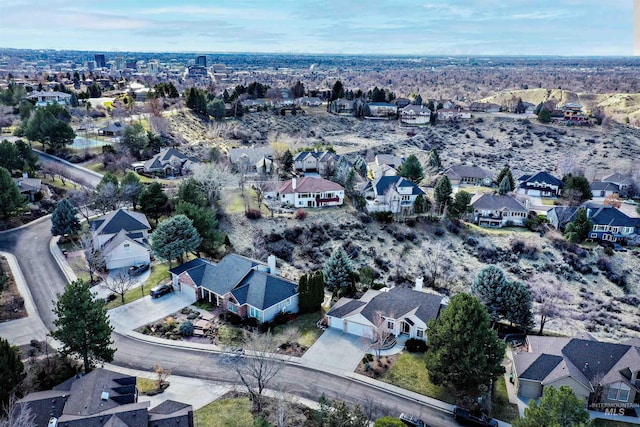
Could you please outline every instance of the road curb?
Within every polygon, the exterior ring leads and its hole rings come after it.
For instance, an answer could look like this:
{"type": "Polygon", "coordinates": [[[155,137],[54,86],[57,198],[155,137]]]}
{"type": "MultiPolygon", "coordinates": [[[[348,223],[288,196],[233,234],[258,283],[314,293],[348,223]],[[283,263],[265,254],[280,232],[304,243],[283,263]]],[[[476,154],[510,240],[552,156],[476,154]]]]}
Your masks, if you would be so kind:
{"type": "Polygon", "coordinates": [[[6,230],[0,231],[0,234],[4,234],[20,230],[27,227],[34,225],[49,219],[52,215],[53,214],[48,214],[44,216],[27,223],[15,228],[13,228],[6,230]]]}
{"type": "Polygon", "coordinates": [[[69,167],[79,170],[83,172],[94,176],[98,178],[102,179],[103,175],[99,173],[89,169],[72,163],[60,158],[56,156],[51,155],[37,149],[32,150],[40,156],[42,156],[56,162],[59,162],[69,167]]]}
{"type": "Polygon", "coordinates": [[[49,242],[49,246],[50,252],[69,283],[77,280],[77,277],[69,265],[66,261],[61,251],[57,245],[57,243],[60,237],[56,236],[51,238],[49,242]]]}

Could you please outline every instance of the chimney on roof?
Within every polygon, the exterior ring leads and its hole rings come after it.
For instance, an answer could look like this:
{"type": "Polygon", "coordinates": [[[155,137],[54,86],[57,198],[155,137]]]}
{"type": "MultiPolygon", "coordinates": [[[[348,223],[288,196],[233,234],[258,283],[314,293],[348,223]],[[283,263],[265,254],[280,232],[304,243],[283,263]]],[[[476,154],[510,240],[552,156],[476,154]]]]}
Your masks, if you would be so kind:
{"type": "Polygon", "coordinates": [[[415,290],[421,292],[423,289],[424,278],[421,276],[419,277],[417,277],[415,281],[415,290]]]}
{"type": "Polygon", "coordinates": [[[297,186],[297,180],[296,178],[292,178],[292,189],[295,190],[296,190],[297,186]]]}
{"type": "Polygon", "coordinates": [[[277,275],[276,264],[276,257],[273,255],[269,255],[268,260],[269,273],[273,275],[277,275]]]}

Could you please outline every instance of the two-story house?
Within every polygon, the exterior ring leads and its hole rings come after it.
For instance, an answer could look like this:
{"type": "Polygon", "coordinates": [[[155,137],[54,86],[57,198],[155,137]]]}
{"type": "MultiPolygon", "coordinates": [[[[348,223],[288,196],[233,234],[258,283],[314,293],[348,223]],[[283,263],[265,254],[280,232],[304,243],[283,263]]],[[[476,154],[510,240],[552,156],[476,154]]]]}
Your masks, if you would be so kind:
{"type": "Polygon", "coordinates": [[[393,119],[397,118],[398,112],[398,107],[397,105],[384,102],[372,102],[365,105],[365,118],[370,119],[393,119]]]}
{"type": "Polygon", "coordinates": [[[333,174],[336,165],[340,157],[335,153],[328,151],[319,152],[315,151],[303,151],[298,153],[294,159],[294,166],[296,171],[303,173],[311,172],[320,174],[322,176],[329,176],[333,174]]]}
{"type": "Polygon", "coordinates": [[[45,106],[51,104],[69,105],[71,97],[71,94],[66,93],[57,91],[34,91],[27,95],[27,99],[35,102],[36,107],[45,106]]]}
{"type": "Polygon", "coordinates": [[[204,300],[221,307],[243,318],[251,317],[261,322],[271,321],[280,312],[297,313],[299,292],[297,284],[278,275],[276,267],[276,258],[272,254],[268,259],[268,264],[235,254],[228,254],[217,264],[201,258],[195,259],[170,270],[174,287],[179,291],[191,296],[194,300],[204,300]]]}
{"type": "Polygon", "coordinates": [[[144,162],[142,169],[149,174],[162,174],[166,176],[175,176],[184,175],[192,171],[194,165],[198,163],[198,160],[192,157],[186,155],[174,148],[163,148],[161,151],[150,159],[144,162]]]}
{"type": "Polygon", "coordinates": [[[472,166],[460,164],[456,165],[452,165],[443,172],[449,179],[452,185],[479,185],[490,186],[493,181],[492,174],[489,172],[477,166],[472,166]]]}
{"type": "Polygon", "coordinates": [[[342,205],[344,201],[344,187],[334,182],[322,178],[312,177],[303,177],[301,178],[294,178],[284,182],[277,191],[277,197],[283,204],[298,208],[310,208],[336,206],[342,205]]]}
{"type": "Polygon", "coordinates": [[[485,193],[471,203],[473,210],[473,221],[480,226],[496,228],[507,226],[525,226],[528,215],[528,210],[517,200],[511,196],[485,193]]]}
{"type": "Polygon", "coordinates": [[[424,192],[414,183],[400,176],[380,176],[374,180],[366,183],[363,188],[362,192],[366,202],[366,209],[368,213],[379,212],[391,212],[394,214],[409,214],[413,213],[415,200],[420,195],[424,196],[424,192]]]}
{"type": "Polygon", "coordinates": [[[616,172],[615,173],[603,178],[601,181],[604,183],[610,183],[616,185],[618,188],[618,194],[622,197],[635,197],[640,195],[640,189],[638,186],[630,176],[616,172]]]}
{"type": "Polygon", "coordinates": [[[612,242],[616,242],[637,241],[640,237],[640,218],[633,218],[628,216],[618,209],[612,206],[601,206],[588,203],[584,205],[589,219],[594,224],[588,238],[612,242]]]}
{"type": "Polygon", "coordinates": [[[405,125],[412,126],[418,126],[425,125],[430,123],[431,113],[430,109],[423,105],[408,105],[401,109],[400,116],[400,122],[405,125]]]}
{"type": "Polygon", "coordinates": [[[561,194],[564,184],[561,180],[546,172],[541,172],[531,175],[523,175],[518,179],[518,183],[517,193],[539,197],[556,197],[561,194]]]}
{"type": "Polygon", "coordinates": [[[142,213],[130,211],[122,208],[92,220],[89,224],[92,236],[92,243],[95,250],[100,251],[105,261],[108,270],[127,267],[142,263],[150,263],[148,233],[151,228],[146,216],[142,213]]]}

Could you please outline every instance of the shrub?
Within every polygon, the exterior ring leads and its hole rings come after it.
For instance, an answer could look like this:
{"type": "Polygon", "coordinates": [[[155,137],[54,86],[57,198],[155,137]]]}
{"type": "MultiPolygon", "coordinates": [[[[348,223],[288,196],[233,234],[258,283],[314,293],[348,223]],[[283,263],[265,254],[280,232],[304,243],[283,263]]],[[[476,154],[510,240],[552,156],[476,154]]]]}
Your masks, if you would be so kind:
{"type": "Polygon", "coordinates": [[[382,212],[376,212],[372,214],[372,216],[376,221],[384,223],[392,223],[393,221],[393,216],[392,212],[388,211],[384,211],[382,212]]]}
{"type": "Polygon", "coordinates": [[[111,293],[106,297],[106,301],[108,302],[115,301],[113,300],[117,299],[117,295],[113,293],[111,293]]]}
{"type": "Polygon", "coordinates": [[[257,318],[251,317],[247,317],[249,318],[244,319],[243,324],[246,326],[253,327],[257,327],[259,326],[259,322],[257,318]]]}
{"type": "Polygon", "coordinates": [[[303,209],[299,209],[295,212],[294,217],[294,218],[300,220],[304,220],[307,216],[307,212],[303,209]]]}
{"type": "Polygon", "coordinates": [[[371,287],[374,290],[379,290],[387,287],[386,286],[384,283],[373,283],[371,287]]]}
{"type": "Polygon", "coordinates": [[[445,233],[445,232],[441,227],[440,229],[439,227],[434,230],[434,234],[439,237],[443,236],[445,233]]]}
{"type": "Polygon", "coordinates": [[[194,331],[194,326],[192,322],[188,320],[182,323],[181,323],[179,327],[179,331],[182,336],[192,336],[194,331]]]}
{"type": "Polygon", "coordinates": [[[358,215],[358,217],[363,224],[368,224],[372,222],[373,220],[374,219],[370,216],[364,213],[362,213],[358,215]]]}
{"type": "Polygon", "coordinates": [[[406,350],[413,353],[423,353],[427,351],[427,346],[425,341],[419,339],[411,338],[412,339],[408,339],[405,345],[406,350]]]}
{"type": "Polygon", "coordinates": [[[249,219],[260,219],[262,216],[261,211],[257,209],[249,209],[245,214],[245,216],[249,219]]]}
{"type": "Polygon", "coordinates": [[[468,237],[465,242],[468,246],[475,247],[479,244],[478,240],[474,238],[470,237],[468,237]]]}
{"type": "Polygon", "coordinates": [[[599,270],[605,272],[610,272],[612,268],[612,265],[610,259],[606,257],[599,257],[596,264],[599,270]]]}
{"type": "Polygon", "coordinates": [[[280,312],[274,317],[273,322],[275,326],[282,325],[286,323],[290,320],[290,313],[286,312],[280,312]]]}

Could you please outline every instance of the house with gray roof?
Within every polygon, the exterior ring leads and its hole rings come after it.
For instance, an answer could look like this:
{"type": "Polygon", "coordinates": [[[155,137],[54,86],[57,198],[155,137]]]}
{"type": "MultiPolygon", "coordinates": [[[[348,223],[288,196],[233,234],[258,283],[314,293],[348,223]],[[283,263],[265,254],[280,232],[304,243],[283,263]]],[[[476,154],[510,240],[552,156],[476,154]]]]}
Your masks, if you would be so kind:
{"type": "Polygon", "coordinates": [[[447,302],[446,298],[441,295],[422,291],[422,277],[416,280],[416,289],[396,288],[377,290],[368,290],[360,299],[342,298],[327,312],[325,319],[328,327],[338,329],[351,334],[371,339],[376,336],[377,328],[383,328],[389,333],[397,337],[402,336],[419,339],[426,340],[427,321],[438,317],[447,302]]]}
{"type": "Polygon", "coordinates": [[[430,123],[431,113],[430,109],[423,105],[416,105],[410,104],[401,109],[400,114],[400,122],[405,125],[410,126],[421,126],[426,125],[430,123]]]}
{"type": "Polygon", "coordinates": [[[518,186],[516,190],[517,193],[538,197],[556,197],[561,194],[564,184],[561,180],[550,174],[547,172],[541,171],[531,175],[524,175],[518,178],[518,186]]]}
{"type": "Polygon", "coordinates": [[[622,405],[635,402],[640,385],[640,347],[632,342],[621,344],[600,342],[587,335],[577,338],[528,336],[524,350],[513,354],[513,373],[518,396],[528,399],[538,399],[543,395],[545,387],[570,386],[577,396],[583,398],[590,403],[622,405]]]}
{"type": "Polygon", "coordinates": [[[500,228],[506,226],[525,226],[528,215],[528,210],[519,201],[512,197],[507,195],[485,193],[471,203],[473,211],[473,222],[483,227],[500,228]]]}
{"type": "Polygon", "coordinates": [[[617,185],[619,190],[618,194],[622,197],[635,197],[640,196],[640,189],[639,184],[635,182],[633,178],[628,175],[617,172],[605,177],[600,181],[607,183],[611,183],[617,185]]]}
{"type": "Polygon", "coordinates": [[[144,214],[121,208],[89,222],[92,239],[92,243],[95,250],[100,251],[105,260],[108,270],[127,267],[138,264],[150,262],[148,233],[151,228],[149,222],[144,214]]]}
{"type": "Polygon", "coordinates": [[[460,165],[454,165],[446,169],[444,173],[449,179],[452,185],[478,185],[491,186],[493,182],[493,177],[491,173],[477,166],[458,164],[460,165]]]}
{"type": "Polygon", "coordinates": [[[610,182],[606,182],[596,181],[591,183],[590,182],[590,187],[593,197],[606,197],[611,196],[615,194],[620,195],[620,188],[617,184],[610,182]]]}
{"type": "Polygon", "coordinates": [[[319,151],[303,151],[298,153],[294,159],[294,167],[297,172],[305,173],[312,172],[317,173],[321,176],[326,177],[333,175],[336,165],[340,158],[337,154],[329,151],[317,152],[319,151]]]}
{"type": "Polygon", "coordinates": [[[296,283],[282,277],[277,273],[275,256],[270,256],[267,264],[235,254],[228,254],[217,264],[201,258],[190,261],[170,270],[174,287],[179,291],[193,295],[194,300],[205,300],[217,306],[223,306],[226,310],[245,318],[249,317],[255,318],[260,322],[271,321],[280,312],[296,313],[298,309],[298,288],[296,283]]]}
{"type": "Polygon", "coordinates": [[[26,197],[29,202],[33,202],[38,201],[41,197],[42,181],[38,178],[29,178],[25,172],[22,177],[18,178],[12,178],[18,187],[21,194],[26,197]]]}
{"type": "Polygon", "coordinates": [[[138,393],[136,377],[98,368],[85,375],[78,375],[49,390],[31,393],[18,401],[16,405],[28,405],[35,417],[34,427],[170,427],[193,427],[194,423],[192,406],[182,403],[168,400],[149,410],[150,402],[138,402],[138,393]]]}
{"type": "Polygon", "coordinates": [[[176,176],[185,175],[191,172],[195,164],[199,163],[199,161],[193,157],[188,156],[174,148],[168,147],[170,148],[164,148],[150,159],[144,162],[141,168],[136,166],[136,172],[143,170],[146,174],[152,174],[168,176],[176,176]]]}
{"type": "Polygon", "coordinates": [[[368,213],[379,212],[391,212],[394,214],[413,214],[415,201],[419,195],[425,196],[423,191],[414,183],[400,176],[381,176],[372,181],[368,181],[363,187],[362,192],[366,202],[365,207],[368,213]]]}
{"type": "Polygon", "coordinates": [[[586,209],[587,217],[592,221],[593,225],[592,229],[589,233],[589,238],[594,239],[612,242],[623,242],[621,243],[635,242],[640,243],[640,219],[628,216],[617,208],[612,206],[603,206],[588,202],[584,204],[584,209],[586,209]]]}
{"type": "Polygon", "coordinates": [[[547,218],[552,226],[559,231],[564,232],[565,227],[568,223],[573,221],[576,213],[580,207],[560,206],[555,206],[547,212],[547,218]]]}
{"type": "Polygon", "coordinates": [[[233,169],[237,172],[242,172],[246,174],[270,174],[276,171],[277,167],[274,161],[274,152],[272,147],[269,146],[265,147],[239,148],[230,148],[228,156],[233,169]]]}

